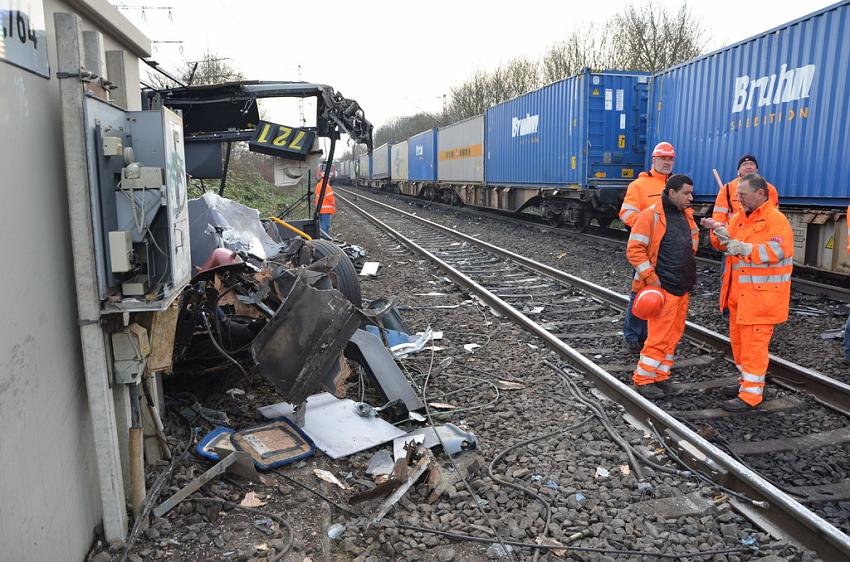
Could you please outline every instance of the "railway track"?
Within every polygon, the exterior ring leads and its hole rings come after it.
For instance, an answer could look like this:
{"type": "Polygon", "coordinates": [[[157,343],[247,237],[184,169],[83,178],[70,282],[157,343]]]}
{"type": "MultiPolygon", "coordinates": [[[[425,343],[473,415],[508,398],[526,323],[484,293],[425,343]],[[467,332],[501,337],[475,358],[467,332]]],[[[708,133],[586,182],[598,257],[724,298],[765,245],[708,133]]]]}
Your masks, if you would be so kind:
{"type": "Polygon", "coordinates": [[[850,457],[845,443],[850,442],[847,418],[850,413],[850,386],[778,357],[771,356],[768,399],[758,413],[730,414],[715,406],[738,386],[735,368],[729,360],[728,338],[689,322],[671,379],[683,394],[651,402],[635,392],[629,383],[634,360],[621,352],[621,319],[628,298],[607,289],[358,194],[359,200],[376,209],[375,215],[344,197],[349,191],[337,187],[338,198],[401,243],[438,264],[452,280],[541,339],[590,378],[607,397],[623,405],[634,424],[653,433],[690,466],[738,495],[730,499],[739,511],[774,535],[789,536],[829,561],[850,559],[850,539],[846,520],[834,516],[829,506],[850,498],[850,480],[806,473],[805,467],[818,462],[827,443],[838,457],[850,457]],[[812,459],[795,462],[795,470],[786,475],[782,459],[791,452],[798,457],[809,453],[812,459]],[[815,427],[815,431],[801,432],[800,427],[815,427]]]}
{"type": "MultiPolygon", "coordinates": [[[[540,230],[595,243],[625,248],[626,242],[625,237],[608,236],[590,232],[580,232],[561,227],[551,226],[542,220],[538,221],[521,218],[511,214],[465,206],[461,207],[434,201],[427,201],[403,194],[394,194],[400,197],[417,203],[440,207],[457,212],[462,212],[481,217],[505,221],[510,223],[523,225],[540,230]]],[[[804,294],[824,296],[837,302],[850,303],[850,287],[846,286],[848,282],[846,278],[842,280],[845,286],[817,281],[797,275],[792,278],[792,289],[804,294]]],[[[719,269],[720,261],[711,257],[697,256],[697,260],[700,264],[719,269]]],[[[795,265],[795,272],[803,271],[807,275],[812,275],[824,274],[821,271],[804,266],[795,265]]]]}

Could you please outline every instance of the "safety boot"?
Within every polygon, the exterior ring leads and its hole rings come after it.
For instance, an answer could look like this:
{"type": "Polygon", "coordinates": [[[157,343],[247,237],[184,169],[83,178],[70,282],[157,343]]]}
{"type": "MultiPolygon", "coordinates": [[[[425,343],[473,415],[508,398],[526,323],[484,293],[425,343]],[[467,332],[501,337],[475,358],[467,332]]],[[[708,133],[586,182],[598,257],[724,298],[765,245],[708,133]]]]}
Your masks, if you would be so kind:
{"type": "Polygon", "coordinates": [[[651,383],[644,385],[636,385],[635,388],[637,392],[646,398],[652,399],[656,399],[664,397],[665,395],[664,391],[660,387],[658,389],[659,383],[651,383]]]}
{"type": "Polygon", "coordinates": [[[738,397],[725,401],[721,403],[721,408],[726,411],[739,413],[740,412],[746,412],[754,410],[759,406],[752,406],[748,404],[739,398],[738,397]]]}
{"type": "Polygon", "coordinates": [[[661,390],[665,395],[669,396],[673,396],[681,394],[682,390],[681,388],[677,386],[666,380],[652,384],[661,390]]]}

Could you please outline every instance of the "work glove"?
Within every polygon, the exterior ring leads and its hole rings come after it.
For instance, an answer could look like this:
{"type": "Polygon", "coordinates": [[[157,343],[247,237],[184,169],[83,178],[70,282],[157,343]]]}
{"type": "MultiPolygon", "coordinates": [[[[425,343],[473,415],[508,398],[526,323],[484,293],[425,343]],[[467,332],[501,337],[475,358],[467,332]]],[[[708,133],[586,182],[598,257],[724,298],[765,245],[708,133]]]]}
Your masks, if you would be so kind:
{"type": "Polygon", "coordinates": [[[729,242],[730,236],[725,226],[721,226],[713,230],[713,233],[721,244],[726,244],[729,242]]]}
{"type": "Polygon", "coordinates": [[[747,257],[752,253],[753,245],[736,239],[731,239],[727,242],[725,253],[732,256],[736,256],[747,257]]]}

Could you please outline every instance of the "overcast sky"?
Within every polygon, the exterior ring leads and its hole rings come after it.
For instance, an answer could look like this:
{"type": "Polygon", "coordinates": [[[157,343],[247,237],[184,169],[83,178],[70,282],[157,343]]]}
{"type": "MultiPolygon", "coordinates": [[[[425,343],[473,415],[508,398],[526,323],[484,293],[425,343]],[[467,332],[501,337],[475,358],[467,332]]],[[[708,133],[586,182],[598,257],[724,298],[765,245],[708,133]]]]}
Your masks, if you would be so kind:
{"type": "MultiPolygon", "coordinates": [[[[147,6],[146,10],[122,8],[118,10],[154,41],[182,41],[182,45],[154,42],[153,59],[173,69],[183,60],[197,60],[206,50],[227,58],[250,79],[296,81],[300,64],[302,80],[327,84],[360,103],[369,119],[378,127],[391,118],[421,111],[442,111],[442,96],[478,69],[491,69],[515,56],[537,58],[575,26],[592,21],[604,21],[618,10],[624,3],[610,0],[577,1],[501,0],[360,1],[325,0],[321,2],[267,0],[110,0],[113,4],[147,6]],[[164,11],[153,7],[171,7],[164,11]]],[[[824,0],[796,0],[790,3],[773,0],[694,0],[689,5],[707,28],[709,50],[730,44],[834,3],[824,0]]],[[[297,124],[298,112],[294,105],[267,107],[267,117],[273,121],[297,124]]],[[[675,10],[681,3],[675,0],[660,0],[663,5],[675,10]]]]}

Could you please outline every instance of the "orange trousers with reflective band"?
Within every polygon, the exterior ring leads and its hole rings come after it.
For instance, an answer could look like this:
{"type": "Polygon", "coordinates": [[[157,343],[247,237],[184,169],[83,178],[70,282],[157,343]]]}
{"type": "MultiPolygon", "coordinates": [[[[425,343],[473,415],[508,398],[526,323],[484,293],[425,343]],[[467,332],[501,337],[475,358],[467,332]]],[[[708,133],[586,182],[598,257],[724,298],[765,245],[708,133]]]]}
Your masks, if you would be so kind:
{"type": "Polygon", "coordinates": [[[648,320],[648,335],[640,354],[640,358],[633,374],[633,383],[639,386],[663,381],[668,379],[674,362],[675,351],[684,331],[689,299],[688,293],[682,296],[676,296],[662,290],[665,296],[664,306],[658,316],[648,320]]]}
{"type": "Polygon", "coordinates": [[[774,325],[770,324],[758,325],[743,325],[736,322],[737,303],[729,302],[729,332],[735,364],[740,373],[738,397],[751,406],[755,406],[762,402],[766,376],[769,360],[769,344],[774,331],[774,325]]]}

